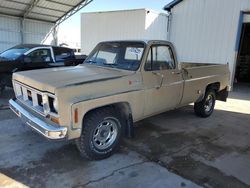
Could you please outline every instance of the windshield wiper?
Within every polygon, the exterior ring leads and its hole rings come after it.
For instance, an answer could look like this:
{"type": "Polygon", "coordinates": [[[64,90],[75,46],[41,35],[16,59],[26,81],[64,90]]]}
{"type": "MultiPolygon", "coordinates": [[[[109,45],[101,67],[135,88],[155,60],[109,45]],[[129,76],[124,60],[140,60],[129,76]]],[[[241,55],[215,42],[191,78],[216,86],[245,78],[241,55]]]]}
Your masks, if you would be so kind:
{"type": "Polygon", "coordinates": [[[103,63],[103,65],[108,67],[115,68],[116,68],[118,64],[113,64],[103,63]]]}
{"type": "Polygon", "coordinates": [[[96,64],[98,62],[91,60],[87,60],[86,63],[92,64],[96,64]]]}

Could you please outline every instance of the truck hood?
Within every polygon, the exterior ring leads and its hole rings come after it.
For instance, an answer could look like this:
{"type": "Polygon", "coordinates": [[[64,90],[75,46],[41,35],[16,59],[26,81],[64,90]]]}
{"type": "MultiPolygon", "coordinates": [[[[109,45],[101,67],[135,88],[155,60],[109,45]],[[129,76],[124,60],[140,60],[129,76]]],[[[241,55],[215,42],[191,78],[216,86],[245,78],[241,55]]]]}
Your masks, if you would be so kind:
{"type": "Polygon", "coordinates": [[[106,80],[113,79],[129,75],[134,73],[129,71],[113,69],[109,68],[99,67],[91,65],[79,65],[75,67],[52,68],[39,70],[19,72],[13,74],[13,79],[24,84],[37,89],[41,91],[46,91],[51,93],[55,93],[56,88],[67,87],[67,86],[83,84],[93,82],[103,81],[106,80]]]}

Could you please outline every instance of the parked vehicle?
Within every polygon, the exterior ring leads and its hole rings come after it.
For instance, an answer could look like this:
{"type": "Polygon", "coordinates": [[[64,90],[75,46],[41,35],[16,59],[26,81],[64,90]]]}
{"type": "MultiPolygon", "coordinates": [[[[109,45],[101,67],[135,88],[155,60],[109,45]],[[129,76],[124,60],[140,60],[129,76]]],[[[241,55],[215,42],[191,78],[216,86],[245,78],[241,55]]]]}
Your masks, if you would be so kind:
{"type": "Polygon", "coordinates": [[[48,45],[32,44],[24,44],[22,45],[18,45],[1,53],[0,56],[0,92],[7,86],[12,87],[11,79],[13,71],[14,72],[28,70],[55,67],[75,65],[82,63],[86,59],[80,58],[82,59],[77,59],[75,55],[73,50],[69,48],[52,46],[48,45]]]}
{"type": "Polygon", "coordinates": [[[194,112],[201,117],[208,117],[213,113],[216,99],[226,101],[229,88],[229,65],[205,64],[188,63],[178,64],[173,44],[165,41],[115,41],[99,43],[83,64],[75,67],[39,70],[14,73],[13,80],[16,98],[9,101],[10,107],[26,124],[47,138],[55,140],[62,139],[75,139],[81,155],[88,159],[102,159],[108,157],[118,149],[122,135],[133,137],[133,123],[153,115],[184,106],[194,102],[194,112]]]}

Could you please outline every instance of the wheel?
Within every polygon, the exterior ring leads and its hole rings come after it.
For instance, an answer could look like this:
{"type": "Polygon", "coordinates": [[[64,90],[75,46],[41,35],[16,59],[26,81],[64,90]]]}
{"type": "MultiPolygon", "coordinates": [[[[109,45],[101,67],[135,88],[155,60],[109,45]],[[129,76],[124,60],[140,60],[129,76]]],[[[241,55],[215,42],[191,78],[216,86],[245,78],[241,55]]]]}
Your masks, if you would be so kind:
{"type": "Polygon", "coordinates": [[[98,160],[106,158],[110,156],[119,149],[120,142],[121,138],[121,119],[115,109],[111,107],[105,107],[91,112],[84,118],[83,125],[82,133],[80,138],[76,140],[76,144],[79,151],[82,157],[89,160],[98,160]]]}
{"type": "Polygon", "coordinates": [[[213,113],[215,105],[216,99],[215,91],[213,90],[207,90],[207,91],[202,101],[201,101],[197,103],[195,103],[194,108],[195,113],[200,117],[201,117],[205,118],[210,116],[213,113]]]}

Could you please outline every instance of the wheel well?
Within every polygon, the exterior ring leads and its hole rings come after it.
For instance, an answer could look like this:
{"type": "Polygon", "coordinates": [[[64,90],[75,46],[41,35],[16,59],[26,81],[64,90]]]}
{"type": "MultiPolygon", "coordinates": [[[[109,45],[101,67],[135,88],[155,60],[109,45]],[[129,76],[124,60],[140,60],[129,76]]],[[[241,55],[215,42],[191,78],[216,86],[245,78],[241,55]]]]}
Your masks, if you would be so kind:
{"type": "Polygon", "coordinates": [[[207,91],[210,89],[211,89],[215,90],[216,94],[220,89],[220,83],[218,82],[214,83],[209,84],[206,88],[206,92],[207,91]]]}
{"type": "Polygon", "coordinates": [[[123,134],[125,137],[131,138],[134,136],[133,127],[133,122],[132,111],[130,106],[129,103],[125,102],[120,102],[118,103],[110,104],[99,107],[98,108],[92,109],[85,114],[83,118],[82,122],[84,125],[84,120],[87,116],[88,114],[94,112],[92,111],[100,110],[103,108],[115,108],[117,112],[119,112],[121,118],[122,123],[121,121],[122,126],[123,134]]]}

